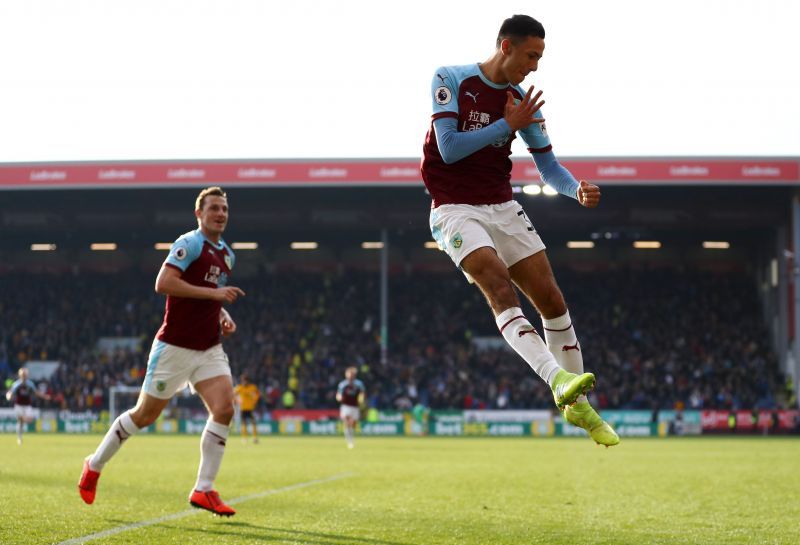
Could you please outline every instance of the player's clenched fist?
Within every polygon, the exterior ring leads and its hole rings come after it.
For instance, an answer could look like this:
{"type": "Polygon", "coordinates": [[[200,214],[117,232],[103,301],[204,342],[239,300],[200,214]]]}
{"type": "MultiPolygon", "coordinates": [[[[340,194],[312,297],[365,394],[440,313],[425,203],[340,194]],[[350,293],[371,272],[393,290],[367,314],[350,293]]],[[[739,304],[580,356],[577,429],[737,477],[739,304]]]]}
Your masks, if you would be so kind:
{"type": "Polygon", "coordinates": [[[599,187],[584,180],[580,180],[580,186],[577,191],[578,200],[581,205],[588,208],[593,208],[599,206],[600,197],[601,193],[599,187]]]}
{"type": "Polygon", "coordinates": [[[231,335],[235,332],[237,328],[236,324],[229,313],[223,308],[220,313],[220,320],[221,332],[224,337],[227,337],[231,335]]]}

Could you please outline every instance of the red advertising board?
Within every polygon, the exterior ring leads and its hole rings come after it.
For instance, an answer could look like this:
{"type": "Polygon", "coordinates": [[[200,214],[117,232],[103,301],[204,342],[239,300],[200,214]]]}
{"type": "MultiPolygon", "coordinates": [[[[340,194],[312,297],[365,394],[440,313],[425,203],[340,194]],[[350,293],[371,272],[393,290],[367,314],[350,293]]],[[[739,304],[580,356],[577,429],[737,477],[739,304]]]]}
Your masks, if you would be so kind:
{"type": "Polygon", "coordinates": [[[701,412],[701,423],[703,431],[729,431],[729,421],[730,411],[705,410],[701,412]]]}
{"type": "Polygon", "coordinates": [[[752,411],[743,411],[735,411],[736,421],[736,429],[739,431],[751,431],[755,429],[755,424],[752,411]]]}
{"type": "Polygon", "coordinates": [[[785,433],[797,431],[800,420],[800,410],[760,410],[756,412],[749,410],[726,411],[722,410],[706,410],[701,412],[702,432],[728,432],[761,433],[765,432],[776,433],[785,433]],[[730,416],[734,417],[732,422],[730,416]]]}
{"type": "Polygon", "coordinates": [[[308,421],[334,419],[339,419],[339,411],[335,409],[304,410],[302,409],[284,409],[271,411],[271,416],[273,420],[294,419],[308,421]]]}
{"type": "MultiPolygon", "coordinates": [[[[418,159],[350,160],[190,161],[129,162],[0,164],[0,189],[71,188],[113,188],[203,186],[218,184],[230,186],[284,187],[289,186],[413,186],[422,184],[418,159]]],[[[704,185],[727,184],[750,185],[800,185],[800,159],[731,159],[719,158],[697,159],[573,159],[560,160],[577,178],[601,182],[606,185],[704,185]]],[[[539,182],[539,173],[531,159],[515,158],[511,182],[518,184],[539,182]]]]}
{"type": "Polygon", "coordinates": [[[788,410],[786,411],[778,411],[778,429],[783,430],[798,430],[798,426],[800,425],[800,410],[788,410]]]}

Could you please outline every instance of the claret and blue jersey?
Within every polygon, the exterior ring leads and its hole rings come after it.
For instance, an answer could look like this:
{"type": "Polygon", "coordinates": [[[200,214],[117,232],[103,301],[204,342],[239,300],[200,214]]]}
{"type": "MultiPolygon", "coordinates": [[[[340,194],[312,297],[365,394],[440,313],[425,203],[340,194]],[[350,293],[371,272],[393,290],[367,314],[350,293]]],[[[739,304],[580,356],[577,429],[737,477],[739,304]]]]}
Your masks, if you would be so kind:
{"type": "MultiPolygon", "coordinates": [[[[479,129],[503,118],[508,91],[512,92],[516,100],[521,100],[527,92],[520,87],[508,84],[500,85],[492,82],[484,76],[478,64],[438,68],[432,83],[434,96],[433,107],[433,120],[444,117],[458,118],[458,131],[467,131],[479,129]]],[[[519,131],[531,151],[542,152],[550,150],[552,146],[543,123],[534,123],[527,128],[519,131]]],[[[492,145],[496,148],[506,151],[510,154],[510,145],[515,136],[506,130],[506,134],[496,140],[492,145]]],[[[536,112],[535,117],[542,118],[541,112],[536,112]]]]}
{"type": "Polygon", "coordinates": [[[358,407],[359,403],[358,399],[361,394],[365,393],[365,387],[361,380],[355,379],[352,382],[346,379],[339,383],[337,391],[340,396],[341,394],[341,404],[349,406],[358,407]]]}
{"type": "Polygon", "coordinates": [[[36,387],[33,381],[29,379],[24,380],[18,379],[11,385],[10,392],[12,403],[16,405],[31,405],[36,387]]]}
{"type": "MultiPolygon", "coordinates": [[[[518,101],[523,99],[526,92],[519,86],[509,84],[501,85],[494,83],[485,77],[478,64],[441,67],[435,71],[431,86],[433,112],[431,124],[424,143],[421,170],[427,188],[431,194],[434,208],[444,204],[498,204],[512,200],[510,181],[512,165],[511,158],[511,144],[515,137],[504,118],[508,91],[518,101]],[[453,149],[441,149],[436,131],[442,128],[459,132],[481,131],[480,136],[471,140],[479,145],[464,153],[464,141],[453,149]]],[[[533,123],[519,132],[533,156],[547,158],[547,166],[554,165],[553,186],[561,192],[574,197],[577,183],[569,173],[558,164],[551,152],[552,147],[544,123],[533,123]]],[[[535,117],[542,118],[541,111],[537,111],[535,117]]]]}
{"type": "MultiPolygon", "coordinates": [[[[173,244],[164,265],[182,271],[181,279],[193,285],[214,288],[226,286],[235,262],[235,256],[231,248],[221,238],[218,244],[208,240],[199,228],[179,237],[173,244]]],[[[176,346],[197,350],[205,350],[220,343],[219,318],[222,305],[219,301],[168,296],[166,306],[164,321],[156,337],[159,340],[176,346]]]]}

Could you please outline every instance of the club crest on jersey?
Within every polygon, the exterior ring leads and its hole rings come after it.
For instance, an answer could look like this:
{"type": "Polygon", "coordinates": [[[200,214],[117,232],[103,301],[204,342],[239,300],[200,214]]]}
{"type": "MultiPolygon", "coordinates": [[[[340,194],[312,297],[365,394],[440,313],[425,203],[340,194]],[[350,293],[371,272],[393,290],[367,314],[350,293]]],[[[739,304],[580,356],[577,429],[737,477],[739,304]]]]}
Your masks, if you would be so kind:
{"type": "Polygon", "coordinates": [[[228,269],[232,269],[232,260],[230,256],[229,255],[225,255],[224,257],[224,261],[228,269]]]}
{"type": "Polygon", "coordinates": [[[452,97],[452,93],[448,88],[444,86],[440,86],[435,90],[434,94],[437,104],[441,105],[445,105],[451,102],[452,97]]]}
{"type": "Polygon", "coordinates": [[[173,254],[177,260],[184,260],[187,256],[187,249],[183,247],[179,247],[174,250],[173,254]]]}
{"type": "Polygon", "coordinates": [[[463,240],[460,234],[461,233],[456,233],[452,238],[450,242],[451,242],[451,246],[457,249],[461,247],[463,243],[463,240]]]}

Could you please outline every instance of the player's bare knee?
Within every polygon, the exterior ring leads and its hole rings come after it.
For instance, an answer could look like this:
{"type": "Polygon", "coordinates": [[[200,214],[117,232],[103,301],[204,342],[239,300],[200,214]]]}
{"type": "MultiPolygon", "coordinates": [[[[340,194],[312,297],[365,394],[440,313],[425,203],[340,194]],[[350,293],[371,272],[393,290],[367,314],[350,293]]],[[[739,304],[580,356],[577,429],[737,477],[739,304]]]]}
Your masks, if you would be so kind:
{"type": "Polygon", "coordinates": [[[228,403],[222,403],[215,405],[211,407],[211,412],[213,420],[226,425],[230,423],[233,418],[234,414],[234,410],[232,401],[228,403]]]}

